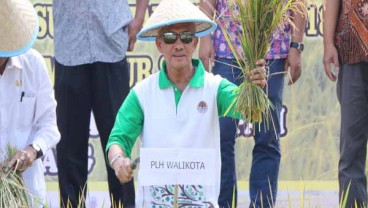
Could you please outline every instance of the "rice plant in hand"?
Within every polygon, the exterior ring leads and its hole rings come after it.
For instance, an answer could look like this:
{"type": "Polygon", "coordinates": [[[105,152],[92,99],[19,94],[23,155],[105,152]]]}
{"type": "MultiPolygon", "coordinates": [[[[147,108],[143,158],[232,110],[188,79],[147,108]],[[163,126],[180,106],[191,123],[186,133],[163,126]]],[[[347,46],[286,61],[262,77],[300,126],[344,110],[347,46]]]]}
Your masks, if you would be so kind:
{"type": "Polygon", "coordinates": [[[17,168],[19,161],[15,164],[15,167],[8,167],[8,162],[9,164],[11,158],[15,155],[17,149],[8,145],[6,149],[7,153],[4,156],[4,161],[0,165],[0,208],[18,208],[29,207],[27,201],[27,195],[31,196],[25,187],[21,172],[17,170],[17,168]]]}
{"type": "MultiPolygon", "coordinates": [[[[290,24],[294,29],[297,26],[293,24],[292,17],[287,12],[295,13],[297,12],[306,15],[306,2],[302,0],[228,0],[228,8],[231,14],[230,20],[238,24],[237,27],[240,31],[237,34],[242,50],[240,53],[233,38],[230,34],[226,26],[220,24],[221,29],[229,46],[229,47],[242,71],[244,80],[239,89],[239,94],[236,103],[236,109],[243,115],[243,119],[252,124],[261,123],[263,119],[267,122],[269,121],[270,111],[272,104],[269,100],[266,92],[258,86],[252,83],[249,77],[253,69],[258,68],[256,61],[264,58],[271,45],[270,41],[271,37],[274,32],[284,32],[283,29],[286,24],[290,24]]],[[[266,122],[266,127],[270,126],[266,122]]]]}

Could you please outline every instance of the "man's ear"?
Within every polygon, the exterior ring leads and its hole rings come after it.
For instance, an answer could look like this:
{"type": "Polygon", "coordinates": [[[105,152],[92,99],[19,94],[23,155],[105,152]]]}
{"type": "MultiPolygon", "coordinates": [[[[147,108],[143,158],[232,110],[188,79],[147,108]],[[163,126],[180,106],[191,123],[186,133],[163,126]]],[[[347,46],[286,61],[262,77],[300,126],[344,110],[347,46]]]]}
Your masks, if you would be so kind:
{"type": "Polygon", "coordinates": [[[162,53],[162,42],[160,38],[158,37],[156,37],[155,42],[157,48],[160,53],[162,53]]]}

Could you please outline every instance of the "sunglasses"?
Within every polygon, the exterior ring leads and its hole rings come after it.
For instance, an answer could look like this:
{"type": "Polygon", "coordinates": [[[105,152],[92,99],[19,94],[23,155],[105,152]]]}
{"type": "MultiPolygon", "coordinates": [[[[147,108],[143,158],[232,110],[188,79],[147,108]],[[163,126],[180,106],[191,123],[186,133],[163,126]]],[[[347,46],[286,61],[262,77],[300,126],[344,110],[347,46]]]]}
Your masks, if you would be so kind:
{"type": "Polygon", "coordinates": [[[183,32],[178,33],[174,32],[166,32],[161,35],[161,36],[166,44],[171,44],[175,43],[178,37],[179,36],[182,43],[187,44],[191,43],[193,41],[195,33],[193,32],[185,31],[183,32]]]}

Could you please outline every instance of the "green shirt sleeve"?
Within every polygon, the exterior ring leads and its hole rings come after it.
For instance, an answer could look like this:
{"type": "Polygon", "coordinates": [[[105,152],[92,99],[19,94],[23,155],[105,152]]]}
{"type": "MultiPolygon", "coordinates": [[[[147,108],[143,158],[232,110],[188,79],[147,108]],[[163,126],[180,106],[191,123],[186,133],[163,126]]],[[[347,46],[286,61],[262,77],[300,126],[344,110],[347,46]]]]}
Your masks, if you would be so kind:
{"type": "Polygon", "coordinates": [[[217,102],[218,106],[218,112],[219,116],[224,116],[231,117],[239,119],[241,119],[241,114],[239,114],[236,110],[236,103],[237,105],[236,99],[239,93],[239,87],[232,83],[226,79],[223,79],[220,84],[218,90],[217,102]]]}
{"type": "Polygon", "coordinates": [[[120,108],[116,117],[115,123],[113,128],[110,134],[108,142],[106,148],[106,154],[107,154],[111,145],[116,144],[120,146],[124,151],[127,157],[130,157],[132,149],[138,137],[142,130],[143,126],[144,119],[144,115],[137,96],[134,90],[131,90],[120,108]]]}

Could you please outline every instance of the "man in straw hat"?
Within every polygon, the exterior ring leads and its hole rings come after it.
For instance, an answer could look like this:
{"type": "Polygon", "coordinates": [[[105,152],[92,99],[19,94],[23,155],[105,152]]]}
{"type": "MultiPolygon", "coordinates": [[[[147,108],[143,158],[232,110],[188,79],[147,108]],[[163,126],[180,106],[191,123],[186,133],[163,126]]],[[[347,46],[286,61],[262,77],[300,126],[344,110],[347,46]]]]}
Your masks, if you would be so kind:
{"type": "Polygon", "coordinates": [[[29,207],[41,207],[46,201],[46,185],[43,171],[44,169],[40,157],[58,142],[60,138],[56,123],[56,105],[51,84],[43,57],[37,51],[30,49],[37,38],[38,30],[38,18],[32,4],[27,0],[4,0],[1,5],[0,10],[0,112],[0,163],[3,162],[6,148],[8,144],[18,149],[16,153],[8,164],[8,170],[16,168],[22,172],[26,187],[34,197],[29,197],[29,207]]]}
{"type": "MultiPolygon", "coordinates": [[[[188,0],[163,0],[158,6],[143,29],[137,35],[139,40],[155,41],[157,49],[163,54],[164,60],[161,70],[136,85],[130,92],[119,111],[106,148],[110,165],[119,179],[123,183],[131,181],[133,174],[132,163],[130,159],[133,146],[139,135],[141,139],[141,164],[138,177],[139,183],[136,200],[136,207],[152,207],[161,205],[165,207],[179,207],[183,206],[202,207],[219,207],[217,202],[220,186],[220,168],[221,164],[220,153],[219,116],[226,115],[239,118],[239,114],[235,112],[233,102],[237,95],[235,91],[238,87],[224,79],[206,72],[200,60],[192,58],[198,43],[198,38],[208,34],[216,28],[216,24],[188,0]],[[156,172],[169,167],[169,172],[156,172]],[[210,168],[207,176],[203,174],[206,168],[210,168]],[[151,158],[157,158],[158,163],[154,165],[156,159],[151,158]],[[167,184],[166,181],[175,181],[167,184]]],[[[265,75],[261,73],[255,73],[250,77],[256,85],[265,86],[265,75]]],[[[259,61],[262,70],[264,66],[264,61],[259,61]]]]}
{"type": "MultiPolygon", "coordinates": [[[[57,108],[57,122],[62,137],[57,147],[57,160],[59,187],[62,208],[69,202],[73,208],[84,204],[84,200],[79,200],[86,197],[88,172],[88,152],[89,146],[91,110],[93,112],[102,147],[104,150],[113,125],[116,114],[121,104],[130,90],[129,81],[130,72],[126,54],[133,50],[136,39],[136,35],[142,27],[148,0],[136,0],[136,11],[133,17],[127,0],[108,1],[98,0],[81,1],[71,0],[53,0],[53,10],[55,34],[54,38],[55,58],[55,96],[58,103],[57,108]]],[[[112,206],[118,207],[123,204],[125,208],[134,207],[135,196],[134,183],[120,184],[113,171],[108,164],[104,164],[106,168],[109,191],[112,206]]]]}

